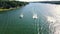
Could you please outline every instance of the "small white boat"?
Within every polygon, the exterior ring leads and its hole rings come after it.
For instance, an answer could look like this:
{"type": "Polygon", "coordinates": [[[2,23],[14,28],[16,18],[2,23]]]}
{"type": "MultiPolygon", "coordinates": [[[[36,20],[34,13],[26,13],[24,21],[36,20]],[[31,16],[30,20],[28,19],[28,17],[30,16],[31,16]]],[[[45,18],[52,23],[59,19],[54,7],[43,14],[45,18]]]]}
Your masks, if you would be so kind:
{"type": "Polygon", "coordinates": [[[37,19],[38,18],[37,14],[34,14],[33,17],[33,19],[37,19]]]}
{"type": "Polygon", "coordinates": [[[22,14],[21,13],[20,18],[23,18],[24,15],[22,14]]]}

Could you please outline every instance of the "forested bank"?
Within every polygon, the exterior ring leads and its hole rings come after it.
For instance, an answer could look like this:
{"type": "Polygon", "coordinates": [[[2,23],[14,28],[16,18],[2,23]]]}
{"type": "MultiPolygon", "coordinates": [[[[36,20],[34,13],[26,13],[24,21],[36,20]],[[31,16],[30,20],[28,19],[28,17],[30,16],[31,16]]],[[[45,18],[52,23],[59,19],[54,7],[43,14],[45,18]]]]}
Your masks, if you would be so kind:
{"type": "Polygon", "coordinates": [[[27,4],[28,4],[28,2],[24,2],[16,1],[0,1],[0,9],[6,9],[13,8],[17,7],[24,6],[27,4]]]}

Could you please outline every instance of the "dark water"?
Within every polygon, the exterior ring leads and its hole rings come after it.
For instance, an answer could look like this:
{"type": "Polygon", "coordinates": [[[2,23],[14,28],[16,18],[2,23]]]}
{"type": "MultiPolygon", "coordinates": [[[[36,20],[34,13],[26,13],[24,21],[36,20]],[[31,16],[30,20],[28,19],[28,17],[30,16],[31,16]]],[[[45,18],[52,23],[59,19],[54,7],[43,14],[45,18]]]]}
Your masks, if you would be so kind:
{"type": "Polygon", "coordinates": [[[0,34],[38,34],[38,31],[37,31],[37,26],[35,26],[36,23],[39,23],[39,32],[40,34],[49,34],[49,28],[48,27],[49,27],[49,25],[48,26],[47,20],[45,16],[47,16],[47,15],[51,15],[51,13],[49,12],[49,9],[48,9],[49,5],[41,4],[41,3],[31,3],[25,6],[15,10],[7,11],[6,12],[0,12],[0,34]],[[32,18],[33,14],[37,14],[39,18],[36,20],[36,23],[35,23],[35,20],[32,18]],[[19,18],[21,13],[23,13],[24,14],[24,17],[22,19],[19,18]],[[41,30],[41,26],[43,29],[41,30]],[[40,20],[38,21],[38,20],[40,20]],[[47,6],[48,6],[48,7],[47,6]],[[47,8],[47,9],[46,8],[47,8]]]}

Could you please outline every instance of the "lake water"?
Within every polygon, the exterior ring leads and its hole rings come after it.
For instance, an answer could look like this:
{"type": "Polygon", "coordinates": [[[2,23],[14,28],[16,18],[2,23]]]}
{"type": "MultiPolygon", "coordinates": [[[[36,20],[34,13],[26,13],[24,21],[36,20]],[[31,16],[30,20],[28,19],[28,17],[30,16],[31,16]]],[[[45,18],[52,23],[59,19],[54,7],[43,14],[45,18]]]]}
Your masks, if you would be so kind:
{"type": "Polygon", "coordinates": [[[59,29],[60,23],[60,5],[51,4],[37,3],[29,3],[29,4],[23,7],[21,7],[15,10],[12,10],[4,12],[0,12],[0,34],[60,34],[60,29],[59,31],[60,27],[59,29]],[[35,19],[33,19],[33,16],[36,15],[35,18],[37,15],[37,18],[35,19]],[[23,14],[23,18],[20,18],[20,15],[23,14]]]}

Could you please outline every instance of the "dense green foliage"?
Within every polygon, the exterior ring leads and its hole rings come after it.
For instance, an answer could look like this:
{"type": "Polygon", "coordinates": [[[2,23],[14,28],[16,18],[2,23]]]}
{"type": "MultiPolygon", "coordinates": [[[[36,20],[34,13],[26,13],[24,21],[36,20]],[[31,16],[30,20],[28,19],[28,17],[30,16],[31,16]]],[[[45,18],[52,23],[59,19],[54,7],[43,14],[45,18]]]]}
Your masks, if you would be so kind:
{"type": "Polygon", "coordinates": [[[60,4],[60,1],[42,1],[39,3],[45,3],[56,4],[60,4]]]}
{"type": "Polygon", "coordinates": [[[0,8],[6,9],[5,8],[7,9],[17,7],[23,6],[29,3],[25,2],[22,2],[18,1],[0,1],[0,8]]]}

